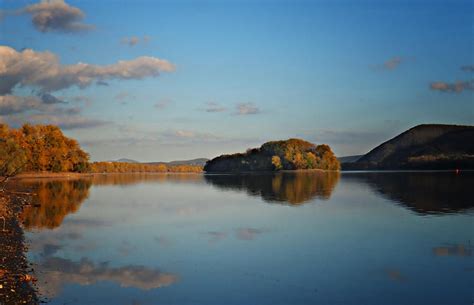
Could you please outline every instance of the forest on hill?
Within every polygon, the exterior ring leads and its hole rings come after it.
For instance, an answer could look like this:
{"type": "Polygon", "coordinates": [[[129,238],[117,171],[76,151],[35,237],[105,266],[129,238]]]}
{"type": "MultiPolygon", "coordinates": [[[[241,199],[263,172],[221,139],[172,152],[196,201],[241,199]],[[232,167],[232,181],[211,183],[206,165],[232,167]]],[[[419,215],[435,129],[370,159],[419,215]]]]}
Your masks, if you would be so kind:
{"type": "Polygon", "coordinates": [[[6,177],[13,176],[21,172],[51,172],[106,173],[147,172],[202,172],[202,166],[192,165],[177,165],[134,163],[118,162],[90,162],[88,153],[81,149],[80,145],[76,140],[69,138],[64,135],[59,127],[52,125],[34,125],[26,124],[17,129],[10,128],[5,124],[0,124],[0,177],[6,177]]]}
{"type": "Polygon", "coordinates": [[[289,139],[287,140],[266,142],[259,148],[248,149],[247,152],[219,156],[207,162],[204,168],[205,172],[241,172],[264,171],[293,170],[318,169],[325,170],[339,170],[340,166],[339,162],[329,146],[324,144],[318,145],[299,139],[289,139]]]}
{"type": "Polygon", "coordinates": [[[414,127],[383,143],[373,149],[368,153],[360,157],[354,162],[343,162],[342,166],[344,170],[398,170],[396,169],[426,170],[474,169],[474,126],[451,125],[439,124],[422,124],[414,127]]]}

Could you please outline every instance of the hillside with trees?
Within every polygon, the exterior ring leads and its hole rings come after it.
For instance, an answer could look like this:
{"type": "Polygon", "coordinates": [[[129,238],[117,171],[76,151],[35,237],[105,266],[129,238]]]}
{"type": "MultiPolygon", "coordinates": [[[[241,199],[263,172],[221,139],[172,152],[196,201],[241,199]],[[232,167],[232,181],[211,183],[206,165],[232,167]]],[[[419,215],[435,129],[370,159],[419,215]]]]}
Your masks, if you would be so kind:
{"type": "Polygon", "coordinates": [[[250,149],[246,152],[219,156],[207,162],[204,168],[205,172],[242,172],[265,171],[294,170],[319,169],[324,170],[340,170],[339,162],[327,144],[318,145],[299,139],[289,139],[280,141],[273,141],[265,143],[259,148],[250,149]]]}
{"type": "Polygon", "coordinates": [[[361,157],[355,162],[351,162],[343,163],[343,169],[353,170],[402,169],[418,169],[429,170],[452,169],[474,169],[474,126],[449,125],[437,124],[426,124],[416,126],[385,142],[376,147],[366,154],[361,157]]]}

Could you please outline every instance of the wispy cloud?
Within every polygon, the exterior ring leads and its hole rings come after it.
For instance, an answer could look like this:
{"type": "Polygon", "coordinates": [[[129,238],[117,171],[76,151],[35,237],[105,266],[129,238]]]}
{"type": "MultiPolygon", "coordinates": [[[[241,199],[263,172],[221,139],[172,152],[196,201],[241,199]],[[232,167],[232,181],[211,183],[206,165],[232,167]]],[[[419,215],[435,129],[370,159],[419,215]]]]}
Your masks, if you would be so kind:
{"type": "Polygon", "coordinates": [[[144,36],[141,38],[137,36],[132,36],[130,37],[125,37],[121,39],[121,43],[132,47],[140,43],[142,44],[146,44],[152,39],[148,36],[144,36]]]}
{"type": "Polygon", "coordinates": [[[376,64],[371,66],[370,67],[375,70],[379,70],[392,71],[398,68],[400,65],[405,63],[413,59],[408,58],[408,57],[395,56],[388,59],[384,62],[380,64],[376,64]]]}
{"type": "Polygon", "coordinates": [[[461,70],[467,72],[474,72],[474,65],[463,65],[465,66],[461,66],[461,70]]]}
{"type": "Polygon", "coordinates": [[[61,100],[65,100],[69,102],[78,103],[82,103],[86,106],[90,106],[92,104],[93,100],[93,99],[87,96],[81,95],[77,96],[65,97],[60,97],[61,100]]]}
{"type": "Polygon", "coordinates": [[[0,95],[0,119],[7,124],[16,125],[28,122],[35,124],[54,124],[59,126],[64,129],[92,128],[101,126],[111,123],[107,121],[87,118],[80,115],[82,108],[78,106],[71,106],[55,96],[48,94],[44,94],[39,97],[33,96],[0,95]]]}
{"type": "Polygon", "coordinates": [[[261,112],[259,108],[253,103],[247,102],[249,103],[238,103],[236,106],[236,110],[235,114],[240,115],[247,115],[258,114],[261,112]]]}
{"type": "Polygon", "coordinates": [[[157,109],[162,110],[168,107],[172,102],[170,99],[163,99],[154,104],[154,107],[157,109]]]}
{"type": "Polygon", "coordinates": [[[33,26],[39,31],[44,33],[47,32],[81,32],[90,30],[94,28],[91,24],[82,23],[85,16],[83,11],[76,7],[72,6],[61,0],[43,0],[41,2],[27,6],[17,11],[16,14],[27,14],[31,15],[33,26]]]}
{"type": "Polygon", "coordinates": [[[432,82],[430,85],[430,89],[436,91],[444,92],[449,93],[460,93],[466,90],[474,90],[474,80],[469,80],[471,81],[459,81],[452,83],[437,81],[439,82],[432,82]]]}
{"type": "Polygon", "coordinates": [[[75,115],[69,115],[39,114],[35,114],[27,117],[28,121],[34,124],[53,124],[58,126],[65,130],[72,129],[78,129],[100,127],[111,123],[104,120],[97,119],[93,119],[75,115]]]}
{"type": "Polygon", "coordinates": [[[223,112],[227,111],[227,108],[215,102],[209,102],[207,103],[206,103],[205,107],[204,107],[199,110],[202,110],[206,112],[213,113],[219,112],[223,112]]]}
{"type": "Polygon", "coordinates": [[[178,130],[168,130],[160,133],[159,136],[164,139],[167,140],[187,140],[206,141],[215,140],[220,138],[210,133],[205,132],[201,132],[190,130],[186,130],[180,129],[178,130]]]}
{"type": "Polygon", "coordinates": [[[402,58],[398,56],[397,56],[388,60],[383,63],[383,67],[388,70],[392,70],[398,67],[402,62],[402,58]]]}
{"type": "Polygon", "coordinates": [[[48,107],[42,103],[37,97],[27,96],[26,97],[10,95],[0,95],[0,115],[11,115],[25,112],[29,110],[42,110],[48,107]]]}
{"type": "Polygon", "coordinates": [[[66,104],[66,102],[48,93],[42,93],[40,96],[41,99],[43,103],[48,104],[66,104]]]}
{"type": "Polygon", "coordinates": [[[120,92],[114,96],[114,99],[118,102],[123,105],[126,104],[126,100],[131,97],[131,94],[129,92],[123,91],[121,92],[120,92]]]}
{"type": "Polygon", "coordinates": [[[101,80],[100,80],[96,82],[96,85],[101,86],[109,86],[109,83],[101,80]]]}

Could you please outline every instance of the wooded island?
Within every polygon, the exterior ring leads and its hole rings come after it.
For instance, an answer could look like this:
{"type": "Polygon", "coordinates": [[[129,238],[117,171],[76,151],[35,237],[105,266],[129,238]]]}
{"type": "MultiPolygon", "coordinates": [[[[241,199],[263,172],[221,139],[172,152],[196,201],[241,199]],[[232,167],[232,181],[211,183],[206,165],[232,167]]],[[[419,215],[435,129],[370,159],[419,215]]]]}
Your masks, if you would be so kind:
{"type": "Polygon", "coordinates": [[[300,139],[290,139],[281,141],[273,141],[265,143],[259,148],[248,149],[247,152],[228,155],[222,155],[207,162],[204,168],[205,172],[242,172],[265,171],[292,170],[305,170],[310,169],[333,170],[339,170],[340,166],[339,162],[329,146],[324,144],[320,145],[316,145],[300,139]]]}

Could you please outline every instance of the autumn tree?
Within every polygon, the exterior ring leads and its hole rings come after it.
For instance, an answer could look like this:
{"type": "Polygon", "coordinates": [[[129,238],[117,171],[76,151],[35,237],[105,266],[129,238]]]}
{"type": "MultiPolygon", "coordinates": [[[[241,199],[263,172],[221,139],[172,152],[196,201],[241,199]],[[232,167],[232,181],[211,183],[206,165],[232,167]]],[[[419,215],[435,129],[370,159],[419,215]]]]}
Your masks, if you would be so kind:
{"type": "Polygon", "coordinates": [[[7,125],[3,124],[0,124],[0,176],[3,177],[2,181],[6,180],[7,178],[15,175],[21,171],[25,166],[27,162],[27,153],[25,147],[23,147],[21,142],[17,133],[9,129],[7,125]]]}
{"type": "Polygon", "coordinates": [[[81,149],[77,141],[73,139],[67,138],[57,126],[49,125],[35,125],[25,124],[19,129],[10,129],[5,125],[0,125],[0,164],[2,168],[0,171],[0,175],[4,176],[9,174],[14,169],[24,171],[41,171],[64,172],[85,172],[89,170],[89,155],[81,149]]]}

